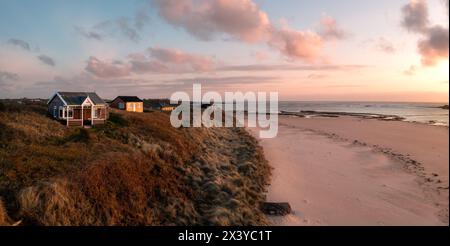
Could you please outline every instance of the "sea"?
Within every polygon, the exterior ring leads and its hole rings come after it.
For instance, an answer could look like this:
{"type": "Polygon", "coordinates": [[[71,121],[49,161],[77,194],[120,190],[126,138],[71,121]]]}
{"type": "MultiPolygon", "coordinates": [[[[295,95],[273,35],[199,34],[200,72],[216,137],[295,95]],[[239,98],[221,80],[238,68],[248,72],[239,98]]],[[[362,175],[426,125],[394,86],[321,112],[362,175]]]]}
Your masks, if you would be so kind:
{"type": "Polygon", "coordinates": [[[357,113],[369,114],[392,115],[402,117],[406,121],[423,123],[427,124],[449,126],[449,110],[440,108],[449,103],[443,103],[397,102],[316,102],[294,101],[281,101],[278,106],[280,111],[290,112],[309,111],[332,112],[357,113]]]}
{"type": "MultiPolygon", "coordinates": [[[[266,112],[269,111],[273,113],[278,112],[298,113],[302,111],[330,112],[335,113],[359,113],[357,114],[396,116],[401,117],[405,121],[422,123],[434,125],[449,126],[449,109],[442,109],[441,107],[449,103],[433,103],[411,102],[353,102],[313,101],[280,101],[278,104],[278,109],[271,107],[270,103],[268,103],[266,112]]],[[[248,112],[252,111],[245,107],[248,112]]],[[[224,103],[224,105],[232,103],[224,103]]]]}

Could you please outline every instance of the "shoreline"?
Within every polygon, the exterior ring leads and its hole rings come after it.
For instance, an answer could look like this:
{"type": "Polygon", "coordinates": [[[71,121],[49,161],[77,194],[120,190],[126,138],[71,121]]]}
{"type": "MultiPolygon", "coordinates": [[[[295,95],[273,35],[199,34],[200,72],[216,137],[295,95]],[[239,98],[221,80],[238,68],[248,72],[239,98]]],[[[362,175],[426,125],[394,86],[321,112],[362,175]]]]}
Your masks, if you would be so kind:
{"type": "MultiPolygon", "coordinates": [[[[273,139],[259,139],[270,165],[274,168],[272,180],[267,196],[269,201],[282,202],[290,202],[294,213],[285,217],[268,217],[273,225],[448,225],[448,127],[432,127],[426,124],[401,121],[388,121],[350,116],[330,117],[314,117],[310,118],[284,115],[280,115],[279,136],[273,139]]],[[[255,129],[248,129],[257,137],[255,129]]]]}
{"type": "Polygon", "coordinates": [[[364,119],[374,119],[388,121],[397,121],[413,123],[428,125],[432,126],[449,127],[449,125],[441,123],[434,121],[424,122],[416,121],[412,121],[408,120],[404,117],[396,115],[392,115],[372,113],[365,113],[343,112],[338,112],[320,111],[308,110],[306,111],[293,112],[285,111],[280,111],[279,116],[294,116],[302,118],[323,117],[327,117],[332,118],[346,116],[356,117],[364,119]]]}

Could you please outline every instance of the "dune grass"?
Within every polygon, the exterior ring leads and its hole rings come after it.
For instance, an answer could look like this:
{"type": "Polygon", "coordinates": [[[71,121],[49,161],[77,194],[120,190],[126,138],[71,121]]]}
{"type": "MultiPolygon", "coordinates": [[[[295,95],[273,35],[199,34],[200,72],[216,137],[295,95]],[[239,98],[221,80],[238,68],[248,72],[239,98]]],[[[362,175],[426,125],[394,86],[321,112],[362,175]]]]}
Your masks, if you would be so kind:
{"type": "Polygon", "coordinates": [[[45,104],[19,105],[13,102],[2,102],[0,109],[0,195],[0,224],[6,224],[21,220],[23,225],[263,225],[267,223],[257,205],[265,199],[264,194],[270,175],[270,169],[257,142],[243,128],[174,128],[170,126],[169,115],[161,112],[152,112],[139,114],[113,111],[107,124],[89,129],[67,127],[45,116],[45,104]]]}
{"type": "Polygon", "coordinates": [[[11,222],[10,221],[7,214],[6,208],[4,207],[2,199],[0,197],[0,226],[5,226],[10,225],[11,222]]]}

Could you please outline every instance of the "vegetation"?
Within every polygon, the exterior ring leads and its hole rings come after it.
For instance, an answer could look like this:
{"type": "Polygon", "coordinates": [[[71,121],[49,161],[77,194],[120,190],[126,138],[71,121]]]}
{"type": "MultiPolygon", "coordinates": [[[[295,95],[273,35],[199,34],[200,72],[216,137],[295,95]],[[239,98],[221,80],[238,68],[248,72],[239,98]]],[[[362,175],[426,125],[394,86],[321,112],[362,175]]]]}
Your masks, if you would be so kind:
{"type": "Polygon", "coordinates": [[[170,126],[168,114],[156,112],[139,114],[113,111],[107,124],[90,129],[78,128],[68,128],[46,116],[45,102],[18,104],[14,101],[3,101],[0,112],[0,225],[22,221],[21,225],[265,225],[265,217],[258,208],[260,202],[265,201],[264,192],[269,179],[270,169],[256,141],[242,128],[185,128],[177,129],[170,126]]]}
{"type": "Polygon", "coordinates": [[[3,204],[3,202],[0,198],[0,226],[2,226],[9,225],[10,223],[9,219],[8,218],[6,210],[3,204]]]}

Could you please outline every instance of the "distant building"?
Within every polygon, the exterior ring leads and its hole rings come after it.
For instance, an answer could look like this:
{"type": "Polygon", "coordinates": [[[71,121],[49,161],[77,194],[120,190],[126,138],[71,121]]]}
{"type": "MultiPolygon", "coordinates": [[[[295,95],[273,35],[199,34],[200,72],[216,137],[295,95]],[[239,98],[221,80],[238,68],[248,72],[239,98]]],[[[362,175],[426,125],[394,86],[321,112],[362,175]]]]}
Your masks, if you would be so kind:
{"type": "Polygon", "coordinates": [[[171,111],[175,109],[178,105],[167,103],[165,101],[161,100],[162,101],[152,100],[153,101],[149,102],[149,109],[155,110],[166,111],[171,111]]]}
{"type": "Polygon", "coordinates": [[[142,100],[135,96],[118,96],[110,103],[110,107],[115,108],[122,110],[124,110],[130,112],[143,112],[144,109],[143,100],[142,100]]]}
{"type": "Polygon", "coordinates": [[[56,92],[47,103],[48,107],[48,113],[55,119],[65,122],[67,126],[78,126],[91,125],[104,124],[108,118],[109,115],[108,110],[108,106],[95,92],[56,92]]]}

